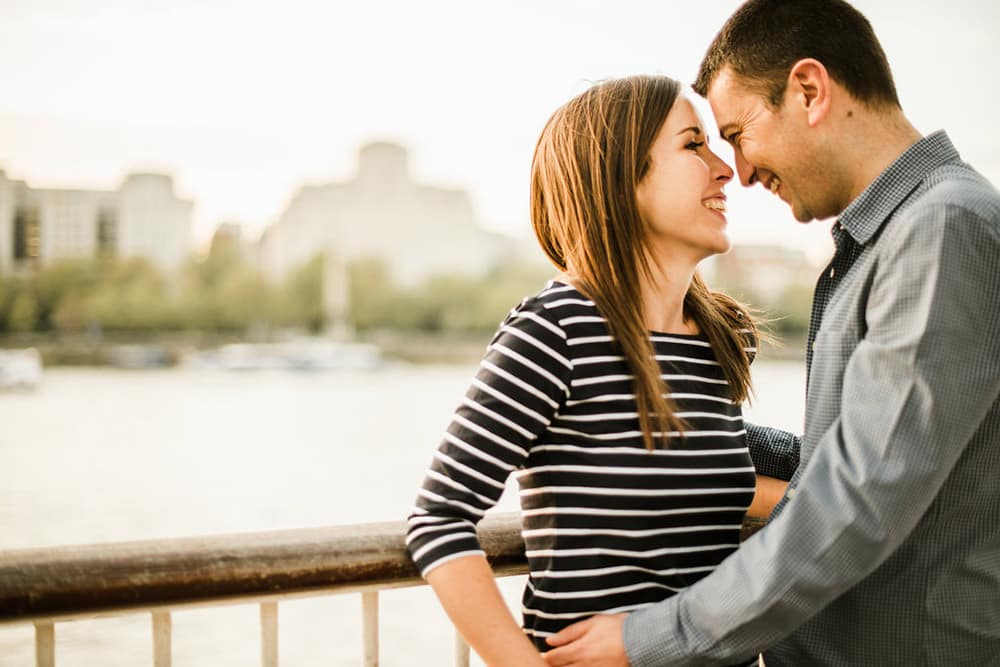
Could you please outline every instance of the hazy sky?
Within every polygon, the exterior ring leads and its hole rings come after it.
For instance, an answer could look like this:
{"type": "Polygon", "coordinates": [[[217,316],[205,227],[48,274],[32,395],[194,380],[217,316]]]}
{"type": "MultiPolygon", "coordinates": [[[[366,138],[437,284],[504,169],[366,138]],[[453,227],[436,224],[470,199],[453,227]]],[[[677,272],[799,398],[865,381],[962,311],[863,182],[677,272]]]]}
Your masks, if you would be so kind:
{"type": "MultiPolygon", "coordinates": [[[[489,4],[466,0],[319,2],[302,0],[225,2],[220,0],[0,0],[0,169],[36,187],[116,187],[129,170],[159,170],[173,173],[180,195],[196,200],[195,231],[204,240],[219,221],[236,220],[255,232],[276,218],[299,184],[349,178],[358,146],[372,139],[391,139],[410,146],[413,175],[419,180],[469,189],[483,224],[511,232],[527,231],[527,175],[535,139],[551,111],[594,79],[655,71],[690,81],[709,41],[739,2],[735,0],[512,1],[489,4]]],[[[1000,11],[991,0],[951,0],[946,3],[919,3],[908,0],[857,0],[856,5],[869,16],[889,55],[905,111],[923,133],[945,127],[966,159],[1000,184],[1000,129],[997,125],[1000,11]]],[[[816,248],[828,225],[797,226],[784,206],[762,190],[744,193],[730,185],[730,225],[735,241],[779,242],[816,248]]]]}

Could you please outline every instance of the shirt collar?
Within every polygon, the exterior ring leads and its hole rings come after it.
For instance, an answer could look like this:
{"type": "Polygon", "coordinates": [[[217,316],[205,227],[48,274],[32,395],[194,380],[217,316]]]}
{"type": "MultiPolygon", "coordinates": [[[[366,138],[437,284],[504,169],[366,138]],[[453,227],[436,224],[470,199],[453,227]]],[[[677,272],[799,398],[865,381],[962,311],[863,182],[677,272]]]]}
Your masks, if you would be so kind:
{"type": "Polygon", "coordinates": [[[838,219],[839,225],[859,244],[866,244],[882,225],[924,179],[928,173],[946,163],[960,160],[959,154],[944,131],[940,130],[919,140],[904,152],[871,183],[843,212],[838,219]]]}

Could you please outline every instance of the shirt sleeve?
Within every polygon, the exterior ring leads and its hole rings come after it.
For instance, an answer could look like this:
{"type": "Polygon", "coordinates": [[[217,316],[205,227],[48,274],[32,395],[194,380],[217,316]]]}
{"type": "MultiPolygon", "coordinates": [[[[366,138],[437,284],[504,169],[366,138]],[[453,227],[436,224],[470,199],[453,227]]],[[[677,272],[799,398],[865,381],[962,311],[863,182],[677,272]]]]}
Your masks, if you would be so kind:
{"type": "Polygon", "coordinates": [[[670,599],[629,615],[623,637],[633,667],[723,664],[747,657],[782,638],[873,571],[896,550],[924,514],[1000,392],[1000,273],[995,265],[1000,249],[996,210],[981,216],[955,204],[935,203],[901,213],[907,217],[883,241],[865,313],[868,331],[845,367],[841,415],[819,441],[795,493],[783,512],[708,576],[670,599]]]}
{"type": "Polygon", "coordinates": [[[757,474],[769,476],[786,481],[790,480],[798,467],[799,463],[801,440],[799,436],[780,429],[758,425],[746,422],[748,448],[757,474]]]}
{"type": "Polygon", "coordinates": [[[462,402],[457,408],[429,467],[408,521],[407,545],[412,558],[423,576],[439,565],[460,556],[483,553],[476,534],[475,526],[487,510],[499,500],[509,474],[523,464],[534,441],[547,427],[567,397],[572,369],[564,332],[538,302],[527,302],[512,311],[497,331],[462,402]]]}

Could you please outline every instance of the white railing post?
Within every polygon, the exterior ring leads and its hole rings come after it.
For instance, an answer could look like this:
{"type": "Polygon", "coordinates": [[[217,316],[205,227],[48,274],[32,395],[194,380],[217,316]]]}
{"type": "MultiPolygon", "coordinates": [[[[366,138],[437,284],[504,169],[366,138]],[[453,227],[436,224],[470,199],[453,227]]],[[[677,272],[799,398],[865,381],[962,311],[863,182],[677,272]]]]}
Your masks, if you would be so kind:
{"type": "Polygon", "coordinates": [[[55,667],[55,646],[54,623],[35,623],[35,639],[36,667],[55,667]]]}
{"type": "Polygon", "coordinates": [[[456,630],[454,635],[455,639],[454,644],[455,667],[469,667],[470,663],[470,647],[461,634],[456,630]]]}
{"type": "Polygon", "coordinates": [[[260,604],[261,643],[262,657],[261,661],[262,667],[278,667],[278,602],[265,602],[260,604]]]}
{"type": "Polygon", "coordinates": [[[362,593],[363,643],[364,667],[378,667],[379,661],[379,606],[378,591],[368,591],[362,593]]]}
{"type": "Polygon", "coordinates": [[[172,622],[170,612],[152,612],[153,643],[154,667],[171,667],[172,657],[172,622]]]}

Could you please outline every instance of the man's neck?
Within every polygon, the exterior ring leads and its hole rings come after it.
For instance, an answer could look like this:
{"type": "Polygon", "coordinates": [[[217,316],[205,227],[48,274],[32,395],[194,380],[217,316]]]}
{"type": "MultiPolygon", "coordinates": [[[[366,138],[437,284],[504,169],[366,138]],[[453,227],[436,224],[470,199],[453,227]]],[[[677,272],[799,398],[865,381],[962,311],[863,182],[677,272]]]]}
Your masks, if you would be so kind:
{"type": "Polygon", "coordinates": [[[856,118],[846,120],[848,136],[853,136],[857,139],[847,145],[845,172],[850,175],[848,193],[848,198],[842,203],[841,211],[860,196],[868,186],[907,150],[922,138],[921,134],[905,117],[901,111],[895,110],[891,112],[871,112],[859,113],[856,118]]]}

